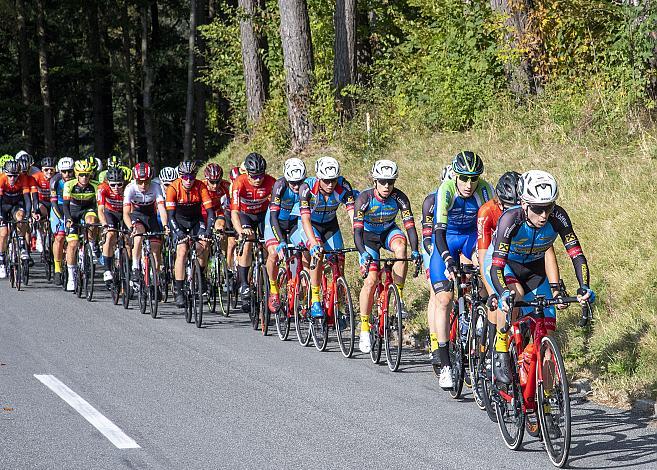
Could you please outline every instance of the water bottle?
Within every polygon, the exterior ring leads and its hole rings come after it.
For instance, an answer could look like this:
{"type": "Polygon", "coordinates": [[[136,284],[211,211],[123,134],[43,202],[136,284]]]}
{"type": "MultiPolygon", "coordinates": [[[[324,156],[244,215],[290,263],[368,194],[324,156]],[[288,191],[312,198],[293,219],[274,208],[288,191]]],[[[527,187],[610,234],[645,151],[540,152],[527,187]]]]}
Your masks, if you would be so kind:
{"type": "Polygon", "coordinates": [[[290,267],[290,270],[293,276],[296,273],[298,264],[298,260],[297,256],[292,256],[289,263],[290,267]]]}
{"type": "Polygon", "coordinates": [[[463,312],[460,316],[461,333],[462,341],[463,343],[467,342],[467,338],[470,325],[470,321],[469,320],[463,312]]]}
{"type": "Polygon", "coordinates": [[[483,334],[484,323],[484,319],[482,315],[479,315],[477,319],[476,326],[476,333],[477,337],[481,337],[483,334]]]}
{"type": "Polygon", "coordinates": [[[523,387],[527,382],[532,359],[534,351],[534,343],[529,343],[524,349],[519,359],[519,363],[520,381],[523,387]]]}

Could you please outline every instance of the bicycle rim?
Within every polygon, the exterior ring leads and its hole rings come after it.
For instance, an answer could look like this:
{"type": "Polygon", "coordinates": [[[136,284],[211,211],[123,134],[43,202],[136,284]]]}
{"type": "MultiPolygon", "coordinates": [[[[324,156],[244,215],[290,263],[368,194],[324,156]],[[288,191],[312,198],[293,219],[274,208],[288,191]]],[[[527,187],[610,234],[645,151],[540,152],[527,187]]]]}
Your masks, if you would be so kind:
{"type": "Polygon", "coordinates": [[[230,314],[231,307],[232,289],[232,283],[230,279],[227,264],[225,257],[221,257],[222,269],[222,278],[223,282],[219,286],[220,290],[219,297],[221,304],[222,313],[227,318],[230,314]],[[224,288],[226,292],[226,301],[223,300],[223,292],[224,288]]]}
{"type": "Polygon", "coordinates": [[[203,274],[200,267],[198,260],[195,260],[194,263],[193,276],[195,279],[195,289],[192,293],[194,309],[194,314],[195,324],[197,328],[201,328],[203,319],[203,311],[204,305],[203,298],[202,285],[203,287],[202,278],[203,274]]]}
{"type": "Polygon", "coordinates": [[[294,306],[295,329],[299,343],[303,346],[307,346],[311,339],[309,318],[311,303],[311,298],[310,279],[308,274],[304,271],[300,274],[299,279],[298,288],[294,306]]]}
{"type": "Polygon", "coordinates": [[[463,386],[465,366],[463,358],[463,345],[460,333],[460,325],[457,312],[454,309],[450,314],[450,325],[452,325],[452,331],[456,328],[456,334],[450,334],[449,351],[452,369],[453,387],[449,392],[451,397],[455,399],[460,398],[463,386]]]}
{"type": "Polygon", "coordinates": [[[217,286],[219,282],[219,278],[218,269],[219,271],[218,260],[216,254],[212,254],[211,257],[211,269],[206,269],[209,275],[209,279],[207,281],[208,305],[208,309],[210,313],[216,313],[217,299],[218,291],[217,286]]]}
{"type": "Polygon", "coordinates": [[[151,316],[153,319],[157,318],[158,310],[158,295],[159,281],[158,274],[156,268],[155,262],[155,258],[152,253],[149,257],[148,282],[148,292],[150,311],[151,316]]]}
{"type": "Polygon", "coordinates": [[[474,309],[474,313],[471,318],[471,326],[468,332],[467,346],[468,350],[467,358],[468,370],[472,386],[473,398],[478,407],[482,410],[486,409],[482,396],[483,394],[482,378],[479,373],[480,365],[480,352],[482,348],[483,335],[487,328],[487,322],[486,313],[479,304],[474,309]],[[481,331],[478,331],[477,324],[481,324],[481,331]]]}
{"type": "Polygon", "coordinates": [[[495,397],[495,407],[498,425],[504,441],[508,448],[512,450],[517,450],[522,443],[525,429],[525,414],[522,408],[523,406],[522,390],[519,381],[518,368],[518,357],[515,345],[513,342],[509,348],[510,359],[511,383],[506,385],[499,385],[501,391],[508,395],[508,399],[500,395],[495,397]]]}
{"type": "Polygon", "coordinates": [[[270,291],[269,286],[269,282],[267,273],[265,265],[261,265],[260,270],[260,277],[262,280],[262,290],[260,291],[259,306],[259,310],[261,321],[261,327],[263,336],[266,336],[268,334],[268,330],[271,319],[271,313],[268,306],[268,300],[270,291]]]}
{"type": "Polygon", "coordinates": [[[336,282],[336,299],[335,306],[336,328],[340,349],[343,356],[349,359],[353,355],[355,340],[355,321],[352,301],[347,283],[344,277],[340,276],[336,282]]]}
{"type": "Polygon", "coordinates": [[[94,293],[95,273],[95,266],[92,255],[91,250],[91,246],[87,244],[85,247],[85,262],[87,265],[87,270],[85,278],[85,288],[86,300],[91,301],[94,293]]]}
{"type": "Polygon", "coordinates": [[[285,269],[280,269],[278,275],[277,280],[279,289],[280,307],[274,315],[277,333],[280,340],[284,341],[288,339],[290,328],[290,323],[288,315],[288,286],[287,273],[285,269]]]}
{"type": "Polygon", "coordinates": [[[388,305],[386,314],[384,318],[384,337],[386,357],[387,364],[390,371],[394,372],[398,370],[401,360],[403,341],[402,306],[400,295],[397,286],[393,285],[389,287],[387,303],[388,305]]]}
{"type": "Polygon", "coordinates": [[[193,319],[194,308],[193,304],[195,300],[194,293],[196,288],[195,283],[196,283],[195,278],[193,271],[193,265],[191,265],[191,260],[188,256],[187,265],[185,273],[190,273],[191,275],[188,279],[188,289],[185,293],[185,319],[187,323],[191,323],[193,319]]]}
{"type": "Polygon", "coordinates": [[[124,248],[121,253],[121,263],[120,268],[121,272],[122,294],[122,300],[124,309],[128,309],[130,301],[131,294],[130,277],[130,261],[128,256],[127,249],[124,248]]]}
{"type": "Polygon", "coordinates": [[[258,330],[260,321],[259,308],[259,302],[258,293],[261,292],[261,281],[259,271],[252,268],[251,271],[251,277],[252,281],[251,283],[250,298],[249,319],[250,317],[251,325],[253,330],[258,330]]]}
{"type": "Polygon", "coordinates": [[[374,300],[370,314],[369,322],[370,324],[370,342],[371,346],[370,353],[370,357],[373,363],[378,364],[380,360],[382,349],[382,339],[379,329],[379,310],[378,301],[380,293],[380,288],[377,288],[375,292],[374,300]]]}
{"type": "MultiPolygon", "coordinates": [[[[562,356],[555,340],[549,336],[544,336],[541,341],[540,353],[537,359],[542,365],[543,382],[538,384],[537,390],[538,406],[538,413],[540,425],[546,450],[551,461],[556,467],[563,467],[566,463],[569,455],[571,436],[571,415],[568,383],[562,356]]],[[[537,380],[538,378],[538,363],[537,365],[537,380]]]]}

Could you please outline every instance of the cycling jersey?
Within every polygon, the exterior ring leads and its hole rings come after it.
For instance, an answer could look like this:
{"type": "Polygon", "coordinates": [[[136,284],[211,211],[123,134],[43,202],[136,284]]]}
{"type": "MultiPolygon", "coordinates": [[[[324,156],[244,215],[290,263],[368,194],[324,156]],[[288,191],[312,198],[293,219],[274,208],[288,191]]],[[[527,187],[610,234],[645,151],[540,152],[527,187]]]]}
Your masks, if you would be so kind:
{"type": "Polygon", "coordinates": [[[37,184],[38,196],[40,202],[50,202],[50,184],[51,178],[47,178],[44,173],[40,171],[33,176],[37,184]]]}
{"type": "Polygon", "coordinates": [[[496,200],[492,199],[481,206],[478,212],[477,225],[477,231],[478,237],[477,246],[479,250],[483,250],[488,249],[492,239],[493,233],[497,226],[498,220],[502,213],[502,209],[499,207],[499,203],[496,200]]]}
{"type": "Polygon", "coordinates": [[[63,193],[63,198],[64,202],[63,206],[65,217],[72,220],[77,221],[88,213],[95,211],[97,186],[95,182],[90,182],[84,187],[79,185],[77,179],[72,179],[64,184],[63,193]]]}
{"type": "Polygon", "coordinates": [[[433,243],[432,241],[434,222],[435,193],[433,192],[426,196],[422,206],[422,220],[421,224],[422,228],[423,266],[428,275],[430,256],[433,250],[433,243]]]}
{"type": "Polygon", "coordinates": [[[97,207],[104,206],[105,211],[109,211],[122,214],[124,199],[124,194],[122,190],[117,192],[109,186],[106,181],[98,186],[97,195],[97,207]]]}
{"type": "Polygon", "coordinates": [[[292,190],[284,177],[280,177],[276,182],[273,187],[271,200],[265,220],[265,239],[267,245],[271,245],[287,239],[297,227],[297,221],[299,214],[299,193],[292,190]]]}
{"type": "Polygon", "coordinates": [[[133,181],[127,185],[124,191],[124,195],[123,204],[131,206],[133,210],[148,216],[155,216],[157,207],[164,205],[165,199],[162,193],[160,185],[152,182],[152,180],[144,190],[140,190],[136,182],[133,181]]]}
{"type": "MultiPolygon", "coordinates": [[[[224,210],[230,193],[229,192],[230,183],[222,179],[217,186],[217,190],[212,191],[208,185],[207,180],[203,180],[204,183],[212,200],[212,206],[215,212],[216,219],[217,218],[225,219],[224,210]]],[[[202,212],[204,219],[207,219],[207,212],[203,206],[202,208],[202,212]]]]}
{"type": "Polygon", "coordinates": [[[24,208],[26,212],[30,212],[32,208],[31,196],[36,190],[32,183],[27,175],[20,175],[15,180],[14,184],[11,184],[6,174],[0,173],[0,220],[7,221],[11,219],[17,210],[24,208]]]}
{"type": "Polygon", "coordinates": [[[265,175],[263,182],[260,186],[254,186],[249,182],[247,174],[242,174],[232,183],[231,190],[231,211],[236,211],[251,214],[258,214],[265,213],[269,204],[275,179],[269,175],[265,175]]]}
{"type": "Polygon", "coordinates": [[[310,215],[313,223],[325,224],[336,219],[336,213],[340,204],[344,204],[347,210],[354,210],[353,190],[350,184],[343,176],[337,177],[337,183],[333,192],[327,196],[320,191],[320,180],[315,177],[309,177],[302,184],[299,191],[300,197],[300,215],[310,215]]]}
{"type": "Polygon", "coordinates": [[[174,232],[180,232],[181,228],[188,229],[197,225],[203,221],[201,206],[205,208],[208,214],[208,218],[207,227],[212,229],[215,215],[212,206],[212,200],[205,184],[198,180],[194,180],[190,188],[186,189],[183,185],[182,179],[178,178],[169,185],[166,196],[166,208],[169,215],[169,223],[174,232]]]}

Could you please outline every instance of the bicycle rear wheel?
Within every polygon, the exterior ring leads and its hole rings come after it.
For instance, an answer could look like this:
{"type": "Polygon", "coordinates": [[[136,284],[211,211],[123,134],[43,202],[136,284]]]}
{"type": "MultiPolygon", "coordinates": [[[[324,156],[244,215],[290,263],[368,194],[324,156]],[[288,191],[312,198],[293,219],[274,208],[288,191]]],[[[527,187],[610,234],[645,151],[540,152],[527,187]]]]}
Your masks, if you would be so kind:
{"type": "Polygon", "coordinates": [[[349,358],[353,355],[355,340],[355,319],[352,300],[348,286],[345,278],[342,276],[336,280],[336,293],[334,309],[336,320],[336,331],[341,352],[345,358],[349,358]]]}
{"type": "Polygon", "coordinates": [[[114,305],[118,305],[121,299],[121,262],[120,257],[116,258],[115,256],[113,263],[112,270],[112,281],[110,285],[110,289],[112,300],[114,305]]]}
{"type": "Polygon", "coordinates": [[[569,455],[571,436],[571,415],[569,393],[567,378],[562,356],[555,340],[551,336],[546,336],[541,339],[540,351],[537,358],[537,396],[538,416],[546,450],[551,461],[556,467],[563,467],[566,463],[569,455]],[[538,382],[538,370],[539,364],[542,369],[543,382],[538,382]]]}
{"type": "Polygon", "coordinates": [[[381,291],[381,287],[379,284],[375,291],[374,300],[370,314],[369,322],[370,326],[370,343],[371,345],[370,356],[373,363],[378,364],[381,356],[383,338],[380,333],[379,308],[379,299],[381,291]]]}
{"type": "Polygon", "coordinates": [[[483,400],[483,383],[484,377],[480,376],[480,358],[484,357],[486,347],[484,335],[487,333],[487,317],[485,309],[481,305],[477,304],[474,308],[471,317],[471,326],[468,331],[467,342],[468,372],[472,386],[473,397],[478,407],[482,410],[487,409],[483,400]]]}
{"type": "Polygon", "coordinates": [[[512,342],[509,347],[511,380],[511,384],[498,384],[499,395],[494,397],[495,408],[499,428],[506,445],[510,450],[517,450],[522,443],[524,435],[526,414],[523,410],[524,400],[522,394],[522,389],[519,381],[518,364],[518,355],[515,344],[512,342]]]}
{"type": "Polygon", "coordinates": [[[280,340],[284,341],[288,338],[290,330],[290,318],[288,315],[288,282],[286,269],[281,268],[278,273],[277,280],[279,289],[280,307],[274,315],[277,333],[280,340]]]}
{"type": "Polygon", "coordinates": [[[121,277],[122,289],[122,302],[124,309],[128,309],[132,292],[130,280],[130,261],[127,249],[125,247],[121,250],[120,259],[121,259],[120,264],[121,277]]]}
{"type": "Polygon", "coordinates": [[[219,270],[220,272],[219,260],[215,252],[210,257],[208,262],[210,264],[206,270],[208,274],[207,287],[207,299],[209,312],[216,313],[216,309],[218,298],[222,295],[219,289],[220,281],[220,277],[219,270]]]}
{"type": "Polygon", "coordinates": [[[147,294],[151,317],[154,319],[157,318],[159,299],[159,276],[156,267],[154,254],[153,256],[152,252],[149,256],[149,264],[147,272],[147,294]]]}
{"type": "Polygon", "coordinates": [[[95,265],[93,261],[91,245],[88,243],[86,243],[84,249],[85,280],[84,288],[87,301],[92,301],[94,291],[95,265]]]}
{"type": "Polygon", "coordinates": [[[384,339],[387,365],[390,371],[394,372],[398,370],[401,360],[403,341],[402,304],[398,289],[395,285],[391,285],[388,291],[388,297],[387,302],[388,306],[386,314],[384,318],[384,339]]]}
{"type": "Polygon", "coordinates": [[[309,343],[311,338],[309,318],[310,317],[311,299],[311,292],[310,277],[306,271],[301,271],[299,278],[299,282],[297,288],[297,294],[295,300],[294,307],[295,329],[299,343],[303,346],[307,346],[309,343]]]}
{"type": "Polygon", "coordinates": [[[203,319],[203,310],[204,306],[202,286],[203,286],[202,279],[203,274],[200,267],[199,260],[194,261],[192,276],[194,280],[194,288],[191,292],[192,302],[194,317],[194,321],[197,328],[201,328],[203,319]]]}
{"type": "Polygon", "coordinates": [[[463,358],[463,344],[461,338],[460,330],[459,313],[454,307],[450,313],[450,332],[449,351],[451,364],[452,368],[453,386],[449,392],[451,397],[455,399],[460,398],[464,381],[465,364],[463,358]]]}
{"type": "Polygon", "coordinates": [[[220,266],[221,278],[217,288],[219,289],[218,298],[222,314],[226,317],[230,316],[231,304],[231,296],[232,292],[231,281],[229,277],[227,264],[224,256],[221,256],[221,268],[220,266]],[[224,293],[226,297],[224,298],[224,293]]]}
{"type": "Polygon", "coordinates": [[[265,265],[260,265],[260,278],[262,281],[262,286],[259,292],[258,304],[259,316],[261,323],[261,329],[264,336],[268,335],[268,330],[271,319],[271,313],[268,307],[268,300],[270,291],[267,271],[265,265]]]}

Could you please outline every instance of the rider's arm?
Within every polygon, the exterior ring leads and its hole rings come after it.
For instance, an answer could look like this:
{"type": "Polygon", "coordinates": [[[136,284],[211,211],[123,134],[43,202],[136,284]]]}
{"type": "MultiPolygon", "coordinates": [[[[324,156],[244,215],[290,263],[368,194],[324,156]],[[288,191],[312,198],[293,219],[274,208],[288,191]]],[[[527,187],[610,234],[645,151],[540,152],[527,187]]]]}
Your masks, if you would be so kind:
{"type": "Polygon", "coordinates": [[[413,215],[410,202],[407,196],[401,191],[395,190],[394,196],[395,195],[405,230],[406,230],[409,242],[412,252],[419,252],[418,243],[418,238],[415,226],[414,216],[413,215]]]}
{"type": "Polygon", "coordinates": [[[559,206],[556,206],[550,217],[549,221],[560,236],[563,242],[567,252],[571,259],[575,270],[577,279],[580,287],[589,285],[590,280],[589,275],[589,270],[586,259],[578,239],[573,229],[572,224],[566,211],[559,206]]]}
{"type": "Polygon", "coordinates": [[[353,218],[354,240],[355,246],[361,254],[366,252],[364,241],[364,215],[367,210],[370,203],[369,191],[362,191],[355,202],[355,209],[353,218]]]}
{"type": "Polygon", "coordinates": [[[165,227],[168,225],[168,215],[165,206],[165,197],[162,192],[162,188],[159,184],[157,185],[155,202],[158,213],[159,213],[162,226],[165,227]]]}
{"type": "Polygon", "coordinates": [[[560,280],[560,274],[555,251],[553,246],[546,251],[544,259],[545,261],[545,268],[547,279],[550,284],[553,295],[560,290],[552,287],[558,285],[560,280]]]}
{"type": "Polygon", "coordinates": [[[507,211],[502,215],[498,221],[496,236],[493,241],[494,245],[493,250],[491,269],[490,273],[495,291],[500,294],[509,289],[505,280],[504,272],[507,262],[511,241],[513,234],[517,232],[518,227],[524,222],[519,216],[517,211],[513,212],[507,211]]]}
{"type": "Polygon", "coordinates": [[[97,190],[96,196],[98,212],[99,221],[103,226],[107,225],[107,221],[104,213],[105,203],[103,188],[97,190]]]}
{"type": "Polygon", "coordinates": [[[57,217],[61,220],[63,217],[63,210],[59,203],[57,192],[57,187],[61,181],[63,185],[63,179],[62,181],[61,176],[53,178],[51,185],[51,190],[50,194],[51,194],[50,200],[52,209],[57,217]]]}
{"type": "Polygon", "coordinates": [[[436,216],[434,220],[434,235],[435,247],[445,262],[446,266],[452,266],[457,262],[451,257],[446,238],[448,219],[448,210],[455,195],[455,184],[453,180],[447,180],[442,183],[437,192],[435,204],[436,206],[436,216]]]}
{"type": "Polygon", "coordinates": [[[478,260],[480,273],[485,287],[489,295],[494,293],[493,287],[487,282],[484,267],[486,254],[492,239],[492,235],[496,225],[497,220],[493,220],[493,216],[488,209],[488,205],[487,204],[479,208],[478,214],[477,225],[478,236],[477,245],[478,260]]]}
{"type": "Polygon", "coordinates": [[[231,184],[230,204],[230,208],[231,220],[234,228],[240,237],[242,233],[241,221],[239,216],[240,196],[241,186],[239,177],[231,184]]]}
{"type": "Polygon", "coordinates": [[[173,233],[177,236],[181,233],[180,229],[177,223],[175,215],[176,209],[177,192],[174,186],[174,184],[170,184],[167,190],[166,197],[165,205],[167,214],[167,220],[169,227],[173,233]]]}
{"type": "Polygon", "coordinates": [[[65,183],[63,191],[63,212],[66,220],[71,220],[70,206],[71,196],[71,186],[65,183]]]}
{"type": "Polygon", "coordinates": [[[434,214],[434,207],[435,195],[432,193],[427,196],[423,202],[422,215],[422,241],[425,252],[430,255],[433,248],[432,241],[434,214]]]}
{"type": "Polygon", "coordinates": [[[345,205],[349,218],[353,225],[355,205],[353,189],[351,185],[347,180],[343,178],[342,181],[342,186],[344,191],[342,197],[342,201],[345,205]]]}
{"type": "Polygon", "coordinates": [[[299,189],[300,199],[300,214],[302,225],[302,227],[311,247],[318,244],[312,225],[311,216],[311,193],[310,188],[307,183],[303,182],[299,189]]]}
{"type": "Polygon", "coordinates": [[[37,183],[34,177],[28,175],[27,181],[29,182],[29,188],[31,199],[31,211],[25,211],[29,213],[29,212],[33,211],[35,212],[39,210],[39,192],[38,188],[37,183]]]}
{"type": "Polygon", "coordinates": [[[130,229],[132,228],[132,222],[130,216],[132,209],[131,199],[132,200],[133,185],[129,184],[126,188],[124,193],[123,210],[123,220],[125,225],[130,229]]]}
{"type": "Polygon", "coordinates": [[[270,218],[269,222],[275,239],[280,243],[283,239],[282,232],[278,218],[280,211],[280,207],[281,199],[287,187],[286,180],[283,178],[277,180],[273,187],[269,207],[270,218]]]}
{"type": "Polygon", "coordinates": [[[211,234],[214,227],[215,216],[215,212],[213,206],[213,202],[206,185],[202,185],[200,188],[200,192],[201,200],[203,207],[205,207],[207,215],[207,221],[206,234],[211,234]]]}

